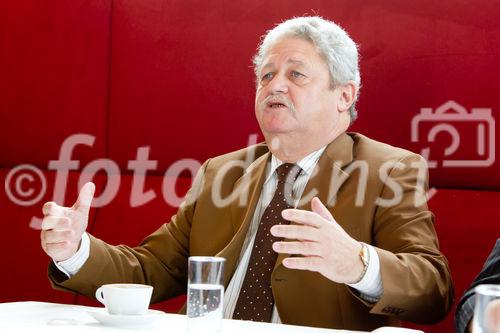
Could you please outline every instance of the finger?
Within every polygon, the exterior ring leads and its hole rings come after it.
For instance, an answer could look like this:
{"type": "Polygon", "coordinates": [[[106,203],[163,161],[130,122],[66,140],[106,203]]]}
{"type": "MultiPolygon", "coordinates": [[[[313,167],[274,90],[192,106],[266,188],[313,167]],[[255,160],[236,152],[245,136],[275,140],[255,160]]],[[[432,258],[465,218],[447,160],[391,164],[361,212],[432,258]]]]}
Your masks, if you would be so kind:
{"type": "Polygon", "coordinates": [[[314,212],[304,210],[294,209],[286,209],[282,211],[282,215],[284,219],[302,224],[307,225],[314,227],[319,228],[324,222],[321,216],[314,212]]]}
{"type": "Polygon", "coordinates": [[[277,242],[273,243],[273,249],[275,252],[289,254],[296,254],[306,256],[320,256],[321,251],[318,243],[305,241],[303,242],[277,242]]]}
{"type": "Polygon", "coordinates": [[[68,208],[61,206],[58,205],[54,202],[49,202],[45,203],[42,209],[44,215],[46,216],[50,215],[55,216],[66,216],[68,208]]]}
{"type": "Polygon", "coordinates": [[[62,251],[68,249],[69,245],[70,247],[70,242],[59,242],[61,243],[45,244],[44,243],[43,247],[46,253],[51,257],[52,257],[59,254],[62,251]]]}
{"type": "Polygon", "coordinates": [[[75,232],[71,230],[59,231],[55,231],[51,230],[49,231],[42,231],[42,236],[41,236],[43,241],[46,245],[60,243],[65,242],[69,242],[73,241],[74,236],[75,232]]]}
{"type": "Polygon", "coordinates": [[[283,265],[288,268],[293,269],[315,271],[317,272],[321,270],[322,260],[321,258],[312,256],[307,257],[295,257],[285,258],[283,261],[283,265]]]}
{"type": "Polygon", "coordinates": [[[53,229],[60,230],[66,230],[70,228],[71,226],[71,221],[70,219],[66,217],[52,216],[46,216],[42,221],[42,230],[49,230],[53,229]]]}
{"type": "Polygon", "coordinates": [[[86,215],[88,215],[93,197],[94,197],[95,189],[95,185],[91,182],[87,182],[80,190],[78,198],[73,206],[74,209],[86,215]]]}
{"type": "Polygon", "coordinates": [[[311,202],[311,207],[312,211],[318,214],[325,219],[329,221],[336,221],[330,212],[324,205],[318,197],[314,197],[311,202]]]}
{"type": "Polygon", "coordinates": [[[293,225],[276,225],[271,228],[271,234],[276,237],[280,237],[288,239],[293,239],[311,241],[318,241],[320,237],[320,234],[318,229],[309,226],[293,225]]]}

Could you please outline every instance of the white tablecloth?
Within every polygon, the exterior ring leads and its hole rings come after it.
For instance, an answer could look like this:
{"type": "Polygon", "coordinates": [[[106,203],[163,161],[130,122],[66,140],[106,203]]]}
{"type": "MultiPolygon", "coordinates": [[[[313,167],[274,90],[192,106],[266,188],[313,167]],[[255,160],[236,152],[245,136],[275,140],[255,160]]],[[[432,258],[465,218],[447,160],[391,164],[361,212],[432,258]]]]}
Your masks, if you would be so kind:
{"type": "MultiPolygon", "coordinates": [[[[187,333],[187,317],[183,315],[171,314],[162,314],[159,319],[147,327],[137,328],[129,328],[106,326],[101,324],[89,315],[87,311],[95,311],[96,308],[74,305],[37,302],[0,303],[0,332],[32,332],[36,333],[79,332],[147,332],[178,333],[187,333]]],[[[353,332],[355,331],[332,330],[298,326],[273,324],[234,320],[223,320],[222,333],[258,333],[326,333],[353,332]]]]}

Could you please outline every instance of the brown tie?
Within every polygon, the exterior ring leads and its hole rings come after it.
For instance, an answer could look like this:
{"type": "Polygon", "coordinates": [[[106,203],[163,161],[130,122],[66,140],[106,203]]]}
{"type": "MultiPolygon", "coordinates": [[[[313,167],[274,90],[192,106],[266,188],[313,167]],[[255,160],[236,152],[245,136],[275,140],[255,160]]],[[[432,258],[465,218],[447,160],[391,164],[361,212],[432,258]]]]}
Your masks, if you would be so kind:
{"type": "Polygon", "coordinates": [[[282,210],[293,207],[293,200],[292,196],[293,184],[300,173],[301,168],[294,164],[286,163],[281,165],[276,169],[278,180],[276,189],[273,198],[263,213],[255,238],[245,277],[240,292],[236,306],[233,315],[233,319],[239,319],[266,322],[270,323],[274,304],[274,300],[271,287],[271,276],[278,254],[272,250],[272,243],[281,240],[271,235],[269,230],[273,225],[280,224],[287,224],[290,222],[283,219],[281,215],[282,210]]]}

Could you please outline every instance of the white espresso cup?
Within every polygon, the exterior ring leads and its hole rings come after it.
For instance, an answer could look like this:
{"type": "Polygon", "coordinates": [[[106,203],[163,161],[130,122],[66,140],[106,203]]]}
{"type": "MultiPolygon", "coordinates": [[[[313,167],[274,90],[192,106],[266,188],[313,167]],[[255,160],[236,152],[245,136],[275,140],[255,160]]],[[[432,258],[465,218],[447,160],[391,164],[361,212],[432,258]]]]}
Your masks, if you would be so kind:
{"type": "Polygon", "coordinates": [[[95,295],[98,301],[105,305],[108,313],[115,315],[141,315],[146,313],[149,307],[153,289],[152,286],[140,284],[106,284],[97,289],[95,295]]]}

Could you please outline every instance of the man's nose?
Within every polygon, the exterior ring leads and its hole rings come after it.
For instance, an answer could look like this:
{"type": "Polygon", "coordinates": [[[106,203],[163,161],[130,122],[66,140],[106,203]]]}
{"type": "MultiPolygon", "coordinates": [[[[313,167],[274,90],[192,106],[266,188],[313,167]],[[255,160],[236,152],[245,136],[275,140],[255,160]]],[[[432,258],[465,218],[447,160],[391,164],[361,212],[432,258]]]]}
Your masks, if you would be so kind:
{"type": "Polygon", "coordinates": [[[268,89],[269,93],[274,94],[286,94],[288,91],[288,85],[289,83],[287,79],[284,75],[277,75],[272,78],[268,85],[268,89]]]}

